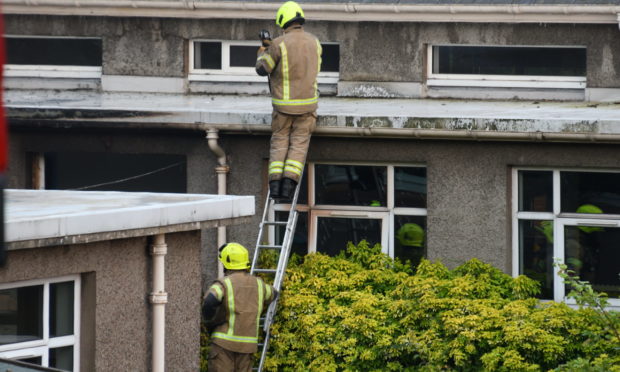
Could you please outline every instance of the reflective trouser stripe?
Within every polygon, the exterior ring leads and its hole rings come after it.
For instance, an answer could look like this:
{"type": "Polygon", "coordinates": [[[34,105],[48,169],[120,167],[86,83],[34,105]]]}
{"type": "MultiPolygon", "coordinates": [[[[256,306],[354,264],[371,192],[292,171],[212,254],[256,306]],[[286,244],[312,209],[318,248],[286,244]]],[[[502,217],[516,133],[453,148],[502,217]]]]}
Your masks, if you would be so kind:
{"type": "Polygon", "coordinates": [[[283,93],[283,97],[282,97],[284,101],[288,101],[290,98],[290,89],[289,72],[288,55],[286,47],[284,43],[280,43],[281,57],[282,67],[283,93]]]}
{"type": "Polygon", "coordinates": [[[300,162],[291,159],[287,159],[285,163],[284,171],[289,172],[295,173],[297,175],[301,176],[301,175],[303,171],[303,164],[300,162]]]}
{"type": "Polygon", "coordinates": [[[287,99],[277,99],[273,98],[271,102],[275,105],[286,106],[299,106],[316,104],[318,101],[318,96],[314,95],[316,96],[311,98],[305,99],[293,99],[295,100],[287,99]]]}
{"type": "Polygon", "coordinates": [[[284,169],[284,162],[278,161],[274,161],[270,163],[269,170],[268,174],[279,174],[283,173],[284,169]]]}

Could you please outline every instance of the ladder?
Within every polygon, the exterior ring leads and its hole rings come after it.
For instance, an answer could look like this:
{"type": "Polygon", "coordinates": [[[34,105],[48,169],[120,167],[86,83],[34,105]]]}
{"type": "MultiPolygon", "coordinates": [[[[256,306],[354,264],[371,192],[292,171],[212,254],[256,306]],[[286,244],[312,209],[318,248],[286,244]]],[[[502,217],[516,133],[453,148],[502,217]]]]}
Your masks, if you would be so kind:
{"type": "MultiPolygon", "coordinates": [[[[302,182],[302,178],[300,178],[290,204],[288,219],[285,221],[277,221],[274,214],[274,219],[272,220],[269,213],[275,203],[268,191],[262,218],[260,225],[250,273],[254,275],[261,273],[275,274],[273,286],[278,292],[280,292],[287,266],[298,216],[298,212],[296,206],[302,182]],[[260,254],[265,250],[274,250],[278,252],[278,262],[276,268],[262,268],[258,267],[260,254]],[[269,227],[274,229],[284,227],[285,231],[281,244],[264,244],[263,234],[269,227]]],[[[262,371],[268,350],[270,337],[270,328],[274,318],[278,300],[277,296],[274,301],[270,304],[264,317],[260,319],[263,321],[264,336],[263,342],[258,344],[261,355],[259,365],[254,370],[262,371]]]]}

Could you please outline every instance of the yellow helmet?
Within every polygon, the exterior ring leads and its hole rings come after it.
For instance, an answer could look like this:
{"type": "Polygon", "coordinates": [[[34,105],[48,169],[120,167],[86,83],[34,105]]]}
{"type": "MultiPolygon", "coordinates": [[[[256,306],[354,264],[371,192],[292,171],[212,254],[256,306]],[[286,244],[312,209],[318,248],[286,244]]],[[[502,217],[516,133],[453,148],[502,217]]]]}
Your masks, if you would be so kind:
{"type": "Polygon", "coordinates": [[[292,22],[297,22],[301,24],[305,23],[305,18],[304,13],[300,5],[293,1],[286,1],[278,10],[276,16],[276,24],[283,29],[287,28],[292,22]]]}
{"type": "Polygon", "coordinates": [[[225,268],[229,270],[244,270],[250,268],[249,255],[247,249],[241,245],[237,243],[232,242],[224,245],[220,248],[219,258],[225,268]]]}

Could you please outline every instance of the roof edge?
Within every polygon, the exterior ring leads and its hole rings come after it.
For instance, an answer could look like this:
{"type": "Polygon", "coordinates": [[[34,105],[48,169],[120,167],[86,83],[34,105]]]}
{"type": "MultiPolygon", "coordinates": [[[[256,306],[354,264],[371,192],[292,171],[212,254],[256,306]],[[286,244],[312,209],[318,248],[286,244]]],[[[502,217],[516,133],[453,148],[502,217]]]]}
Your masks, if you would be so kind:
{"type": "MultiPolygon", "coordinates": [[[[525,5],[507,4],[489,5],[467,4],[448,4],[442,5],[414,4],[305,3],[304,10],[310,20],[350,22],[371,21],[396,22],[455,22],[534,23],[582,23],[615,24],[620,22],[620,5],[525,5]]],[[[4,0],[2,6],[3,14],[40,15],[92,16],[135,17],[222,19],[238,19],[241,10],[244,19],[260,19],[271,20],[280,3],[235,2],[225,1],[142,1],[120,0],[113,1],[97,0],[4,0]]]]}

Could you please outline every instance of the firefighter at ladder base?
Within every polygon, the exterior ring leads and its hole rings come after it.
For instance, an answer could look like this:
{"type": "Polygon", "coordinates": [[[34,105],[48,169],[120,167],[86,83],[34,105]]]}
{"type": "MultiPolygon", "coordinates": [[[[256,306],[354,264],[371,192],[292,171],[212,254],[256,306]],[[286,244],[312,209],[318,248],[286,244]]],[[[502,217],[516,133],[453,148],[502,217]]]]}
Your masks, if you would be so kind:
{"type": "Polygon", "coordinates": [[[260,317],[277,295],[277,291],[270,285],[266,283],[260,278],[250,275],[248,271],[250,267],[249,257],[247,249],[240,244],[231,242],[220,247],[219,258],[225,269],[225,276],[216,280],[204,297],[202,308],[203,317],[211,336],[211,342],[208,360],[208,372],[242,372],[251,371],[253,366],[253,356],[257,351],[260,317]]]}
{"type": "Polygon", "coordinates": [[[269,76],[269,81],[273,107],[272,120],[272,131],[269,166],[269,185],[271,198],[290,199],[302,174],[311,135],[316,126],[318,101],[318,89],[317,76],[320,70],[322,49],[320,43],[316,37],[304,31],[302,26],[305,21],[303,9],[296,3],[289,0],[278,9],[276,16],[276,24],[284,30],[284,34],[274,40],[262,39],[263,46],[259,48],[256,69],[257,73],[262,76],[269,76]]]}

